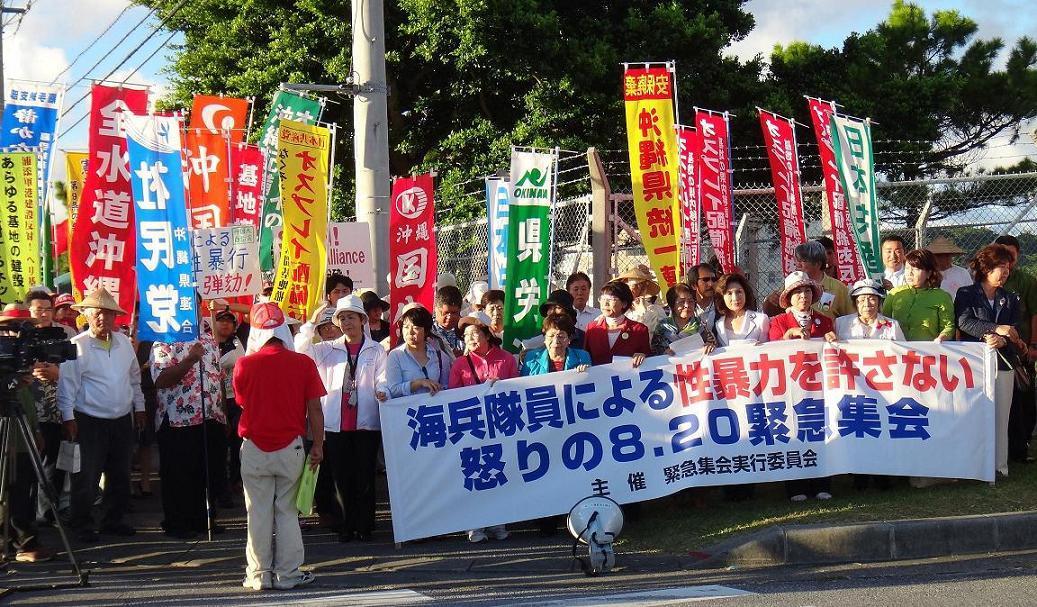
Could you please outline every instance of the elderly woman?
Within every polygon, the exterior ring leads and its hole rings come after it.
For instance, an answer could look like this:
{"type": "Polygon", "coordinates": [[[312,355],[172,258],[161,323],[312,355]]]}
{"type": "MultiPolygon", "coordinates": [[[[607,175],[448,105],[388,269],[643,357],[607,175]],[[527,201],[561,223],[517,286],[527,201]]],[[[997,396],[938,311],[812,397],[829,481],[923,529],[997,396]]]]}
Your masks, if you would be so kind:
{"type": "Polygon", "coordinates": [[[941,342],[945,340],[953,339],[955,329],[954,316],[954,305],[949,295],[940,288],[942,277],[936,265],[935,257],[928,250],[918,249],[907,254],[904,276],[905,284],[890,291],[883,305],[882,311],[885,315],[898,321],[907,340],[914,341],[930,341],[941,342]]]}
{"type": "Polygon", "coordinates": [[[433,395],[447,387],[453,358],[446,346],[439,341],[432,333],[434,321],[431,312],[419,304],[415,304],[402,314],[399,323],[402,333],[403,343],[389,352],[386,367],[386,382],[385,391],[379,391],[379,395],[383,400],[387,397],[395,398],[417,393],[428,393],[433,395]]]}
{"type": "Polygon", "coordinates": [[[724,347],[732,345],[753,345],[768,341],[771,320],[766,314],[756,311],[757,302],[754,292],[745,276],[737,273],[723,275],[716,284],[714,302],[717,315],[714,332],[718,345],[724,347]]]}
{"type": "Polygon", "coordinates": [[[671,315],[660,320],[652,334],[651,347],[653,355],[673,354],[670,345],[674,342],[703,332],[695,312],[695,304],[696,300],[694,292],[690,287],[684,284],[678,284],[668,290],[666,294],[667,305],[671,311],[671,315]]]}
{"type": "Polygon", "coordinates": [[[633,297],[632,302],[626,314],[628,318],[643,324],[648,328],[650,334],[654,332],[659,322],[666,317],[665,311],[652,300],[660,293],[660,286],[652,277],[647,267],[642,264],[623,273],[614,280],[618,282],[624,282],[629,288],[633,297]]]}
{"type": "Polygon", "coordinates": [[[898,322],[894,319],[887,318],[880,313],[882,302],[886,295],[883,285],[878,281],[871,279],[864,279],[854,283],[850,292],[850,296],[857,310],[857,314],[850,314],[837,318],[835,322],[835,331],[840,340],[857,339],[882,339],[904,341],[904,335],[898,322]]]}
{"type": "Polygon", "coordinates": [[[646,325],[630,319],[625,315],[633,303],[633,295],[625,282],[613,281],[601,287],[599,302],[602,312],[601,316],[589,324],[585,333],[584,345],[595,365],[610,364],[615,356],[632,357],[634,367],[639,366],[651,350],[650,343],[650,334],[646,325]]]}
{"type": "Polygon", "coordinates": [[[1014,384],[1013,365],[1022,364],[1019,354],[1028,350],[1015,328],[1020,312],[1020,301],[1016,294],[1007,291],[1002,287],[1009,276],[1014,257],[1011,250],[1004,245],[992,244],[980,250],[970,264],[975,280],[974,285],[959,288],[954,304],[955,313],[963,341],[982,341],[998,351],[998,369],[995,386],[996,433],[995,437],[996,471],[1003,476],[1008,475],[1008,430],[1014,384]]]}
{"type": "MultiPolygon", "coordinates": [[[[797,271],[792,273],[785,279],[784,288],[779,297],[779,305],[788,311],[770,320],[769,335],[771,341],[799,339],[823,338],[830,342],[836,339],[832,320],[827,316],[811,308],[814,302],[821,294],[821,287],[805,273],[797,271]]],[[[786,494],[792,502],[805,501],[810,495],[821,501],[831,499],[830,486],[830,478],[813,478],[785,482],[786,494]]]]}

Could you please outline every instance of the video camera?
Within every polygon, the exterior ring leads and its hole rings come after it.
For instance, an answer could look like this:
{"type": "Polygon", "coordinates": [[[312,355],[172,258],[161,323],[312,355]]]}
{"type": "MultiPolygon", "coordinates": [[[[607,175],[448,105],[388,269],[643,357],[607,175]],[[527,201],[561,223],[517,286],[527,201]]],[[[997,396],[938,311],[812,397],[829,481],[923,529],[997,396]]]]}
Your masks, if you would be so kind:
{"type": "Polygon", "coordinates": [[[17,374],[30,373],[35,364],[41,362],[56,364],[75,359],[77,355],[76,347],[70,342],[64,329],[60,326],[38,327],[29,321],[0,323],[0,374],[17,374]]]}

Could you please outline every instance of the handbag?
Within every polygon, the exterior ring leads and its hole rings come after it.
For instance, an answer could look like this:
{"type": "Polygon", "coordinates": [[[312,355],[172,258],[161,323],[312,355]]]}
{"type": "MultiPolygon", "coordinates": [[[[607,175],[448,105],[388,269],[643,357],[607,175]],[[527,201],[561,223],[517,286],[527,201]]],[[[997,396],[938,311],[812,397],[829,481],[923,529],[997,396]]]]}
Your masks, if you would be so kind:
{"type": "Polygon", "coordinates": [[[1033,378],[1030,365],[1017,352],[1013,352],[1010,356],[1006,357],[1000,350],[998,354],[1006,364],[1007,364],[1013,369],[1014,389],[1020,391],[1025,392],[1031,390],[1033,385],[1033,378]]]}

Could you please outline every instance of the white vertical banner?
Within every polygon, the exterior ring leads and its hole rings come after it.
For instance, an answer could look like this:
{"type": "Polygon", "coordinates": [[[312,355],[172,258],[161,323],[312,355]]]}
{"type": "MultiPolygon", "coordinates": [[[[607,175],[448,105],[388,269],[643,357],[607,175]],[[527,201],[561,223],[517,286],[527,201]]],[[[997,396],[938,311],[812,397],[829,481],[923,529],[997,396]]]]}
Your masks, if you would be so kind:
{"type": "Polygon", "coordinates": [[[486,185],[487,223],[488,245],[488,282],[491,289],[501,290],[505,289],[506,279],[508,235],[509,200],[510,185],[507,179],[493,178],[486,178],[486,185]]]}

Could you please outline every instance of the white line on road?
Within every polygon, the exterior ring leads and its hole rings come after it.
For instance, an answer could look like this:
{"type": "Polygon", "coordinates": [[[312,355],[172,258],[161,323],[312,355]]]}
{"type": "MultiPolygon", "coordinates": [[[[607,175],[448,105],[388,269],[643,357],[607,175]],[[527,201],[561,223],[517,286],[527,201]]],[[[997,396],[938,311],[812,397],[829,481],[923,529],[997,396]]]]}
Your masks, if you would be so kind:
{"type": "Polygon", "coordinates": [[[672,604],[693,601],[703,601],[749,595],[753,593],[739,589],[716,585],[703,585],[671,588],[659,590],[643,591],[576,599],[572,597],[545,602],[525,603],[513,606],[534,605],[541,607],[661,607],[672,604]]]}

